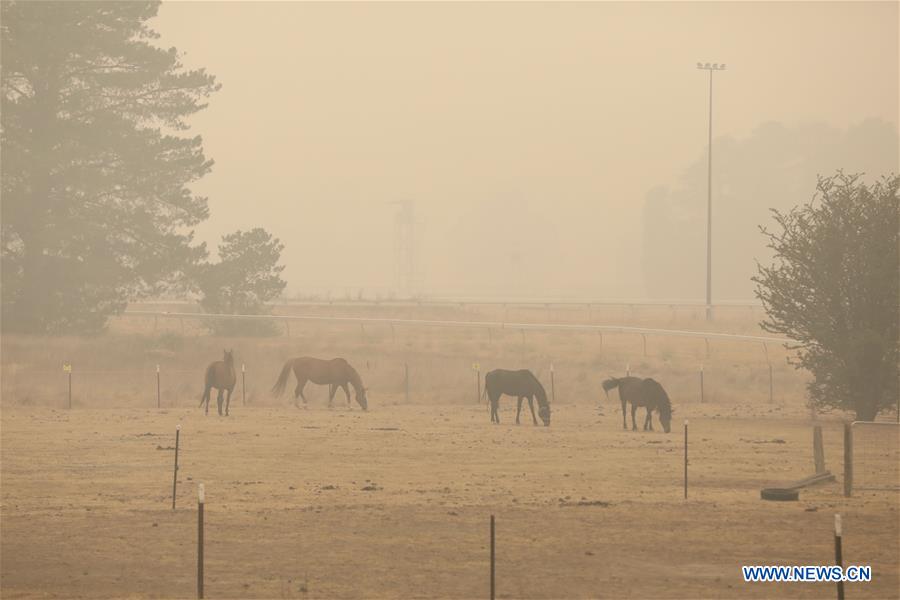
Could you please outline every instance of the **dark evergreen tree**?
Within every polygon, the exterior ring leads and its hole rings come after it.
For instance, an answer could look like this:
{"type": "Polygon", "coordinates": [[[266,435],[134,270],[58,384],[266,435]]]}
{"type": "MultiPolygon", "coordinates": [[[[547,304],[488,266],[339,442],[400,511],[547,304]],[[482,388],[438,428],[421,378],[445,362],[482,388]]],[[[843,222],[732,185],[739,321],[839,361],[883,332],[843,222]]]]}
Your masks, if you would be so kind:
{"type": "MultiPolygon", "coordinates": [[[[201,266],[197,278],[198,286],[202,294],[201,305],[206,312],[218,314],[241,314],[254,315],[267,313],[266,304],[280,295],[287,284],[279,275],[285,267],[278,264],[283,246],[278,238],[274,238],[262,228],[256,228],[246,232],[240,231],[224,236],[219,247],[219,262],[201,266]]],[[[269,321],[251,320],[241,321],[223,320],[208,321],[215,333],[222,335],[265,334],[273,333],[275,329],[269,321]]]]}
{"type": "Polygon", "coordinates": [[[4,329],[38,332],[87,331],[102,328],[108,316],[122,310],[128,300],[156,294],[182,281],[187,270],[206,255],[203,245],[193,245],[191,227],[208,216],[206,199],[192,194],[188,186],[210,170],[212,162],[204,157],[200,136],[185,136],[186,117],[205,107],[204,101],[219,85],[204,70],[184,70],[175,48],[161,49],[152,42],[159,36],[146,25],[160,6],[156,1],[98,2],[2,2],[2,246],[2,304],[4,329]]]}

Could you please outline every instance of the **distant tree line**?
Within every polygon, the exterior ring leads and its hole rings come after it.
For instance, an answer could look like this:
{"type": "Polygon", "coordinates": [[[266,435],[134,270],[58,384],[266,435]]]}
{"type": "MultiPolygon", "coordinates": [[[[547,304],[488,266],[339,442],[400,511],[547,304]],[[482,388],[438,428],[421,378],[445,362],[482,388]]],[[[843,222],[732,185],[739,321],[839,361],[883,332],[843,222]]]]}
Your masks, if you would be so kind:
{"type": "MultiPolygon", "coordinates": [[[[900,157],[900,143],[895,125],[873,118],[842,130],[819,122],[789,126],[777,123],[764,123],[745,138],[720,137],[714,140],[712,177],[713,271],[713,299],[747,300],[753,298],[754,286],[750,278],[756,273],[755,259],[768,260],[772,253],[759,233],[757,226],[768,221],[770,207],[785,211],[810,197],[819,175],[834,174],[839,168],[848,173],[866,173],[869,180],[896,170],[900,157]]],[[[689,163],[675,184],[655,187],[646,194],[643,215],[642,269],[647,293],[654,298],[704,298],[706,282],[707,156],[705,152],[689,163]]]]}
{"type": "Polygon", "coordinates": [[[2,329],[38,333],[87,332],[102,329],[108,317],[122,311],[129,301],[170,292],[202,291],[206,307],[255,310],[285,286],[276,266],[282,246],[262,229],[224,237],[220,263],[208,264],[206,246],[195,242],[192,228],[209,217],[208,199],[192,193],[189,186],[209,172],[214,163],[204,155],[201,137],[186,135],[188,117],[206,106],[205,102],[221,86],[205,70],[185,70],[175,48],[163,49],[152,43],[159,37],[146,23],[158,13],[159,1],[99,2],[32,2],[16,0],[2,2],[0,143],[2,147],[2,329]]]}

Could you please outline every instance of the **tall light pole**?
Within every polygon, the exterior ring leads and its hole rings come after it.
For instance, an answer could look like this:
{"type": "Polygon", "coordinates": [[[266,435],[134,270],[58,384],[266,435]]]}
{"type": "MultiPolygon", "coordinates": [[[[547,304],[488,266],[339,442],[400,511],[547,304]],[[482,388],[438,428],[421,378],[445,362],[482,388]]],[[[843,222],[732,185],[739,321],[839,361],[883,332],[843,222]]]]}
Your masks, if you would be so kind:
{"type": "Polygon", "coordinates": [[[706,289],[706,317],[707,321],[712,321],[712,300],[711,295],[712,261],[711,257],[712,245],[712,228],[711,224],[712,218],[711,185],[712,150],[712,127],[713,73],[718,70],[725,70],[726,64],[710,63],[702,63],[698,62],[696,68],[709,71],[709,127],[708,142],[709,146],[708,159],[708,195],[707,218],[707,266],[706,289]]]}

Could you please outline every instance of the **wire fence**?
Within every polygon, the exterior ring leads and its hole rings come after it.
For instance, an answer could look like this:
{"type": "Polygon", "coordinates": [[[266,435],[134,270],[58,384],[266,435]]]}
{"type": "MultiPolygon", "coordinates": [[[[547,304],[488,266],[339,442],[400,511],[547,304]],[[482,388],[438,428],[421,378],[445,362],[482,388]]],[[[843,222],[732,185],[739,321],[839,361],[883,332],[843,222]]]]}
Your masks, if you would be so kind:
{"type": "MultiPolygon", "coordinates": [[[[370,404],[373,408],[401,404],[466,404],[482,402],[483,378],[488,370],[499,367],[530,368],[542,382],[553,402],[572,403],[609,403],[599,383],[609,375],[652,376],[662,382],[675,403],[753,403],[778,405],[803,402],[803,382],[794,377],[774,376],[772,369],[760,364],[699,364],[692,370],[669,367],[648,361],[627,362],[616,358],[599,364],[574,360],[531,358],[524,361],[497,361],[485,356],[474,358],[420,355],[399,359],[392,357],[367,357],[358,354],[345,356],[358,370],[366,386],[370,404]]],[[[159,369],[81,370],[73,364],[71,371],[4,367],[1,392],[4,405],[39,406],[59,408],[193,408],[200,404],[204,388],[204,368],[186,369],[163,367],[159,369]]],[[[238,365],[236,385],[231,396],[231,407],[287,405],[293,402],[295,383],[292,374],[283,398],[275,398],[270,391],[279,374],[281,364],[238,365]]],[[[303,392],[311,406],[326,406],[329,388],[308,383],[303,392]]],[[[349,401],[339,388],[334,395],[334,406],[342,407],[349,401]]],[[[211,411],[216,409],[216,389],[211,392],[211,411]]],[[[351,387],[350,405],[356,406],[351,387]]]]}

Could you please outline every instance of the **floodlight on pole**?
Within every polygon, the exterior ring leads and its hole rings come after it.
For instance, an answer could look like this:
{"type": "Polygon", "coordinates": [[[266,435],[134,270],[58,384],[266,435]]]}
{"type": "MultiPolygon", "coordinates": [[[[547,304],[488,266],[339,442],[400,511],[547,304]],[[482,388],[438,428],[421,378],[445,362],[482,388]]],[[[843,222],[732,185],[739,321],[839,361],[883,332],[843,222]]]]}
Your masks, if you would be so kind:
{"type": "Polygon", "coordinates": [[[712,300],[711,293],[712,271],[712,223],[711,180],[712,156],[712,117],[713,95],[712,76],[714,71],[725,70],[726,64],[708,63],[703,64],[698,61],[697,68],[701,70],[705,70],[709,71],[709,109],[708,150],[708,194],[707,217],[707,266],[706,289],[706,317],[707,321],[712,320],[712,300]]]}

